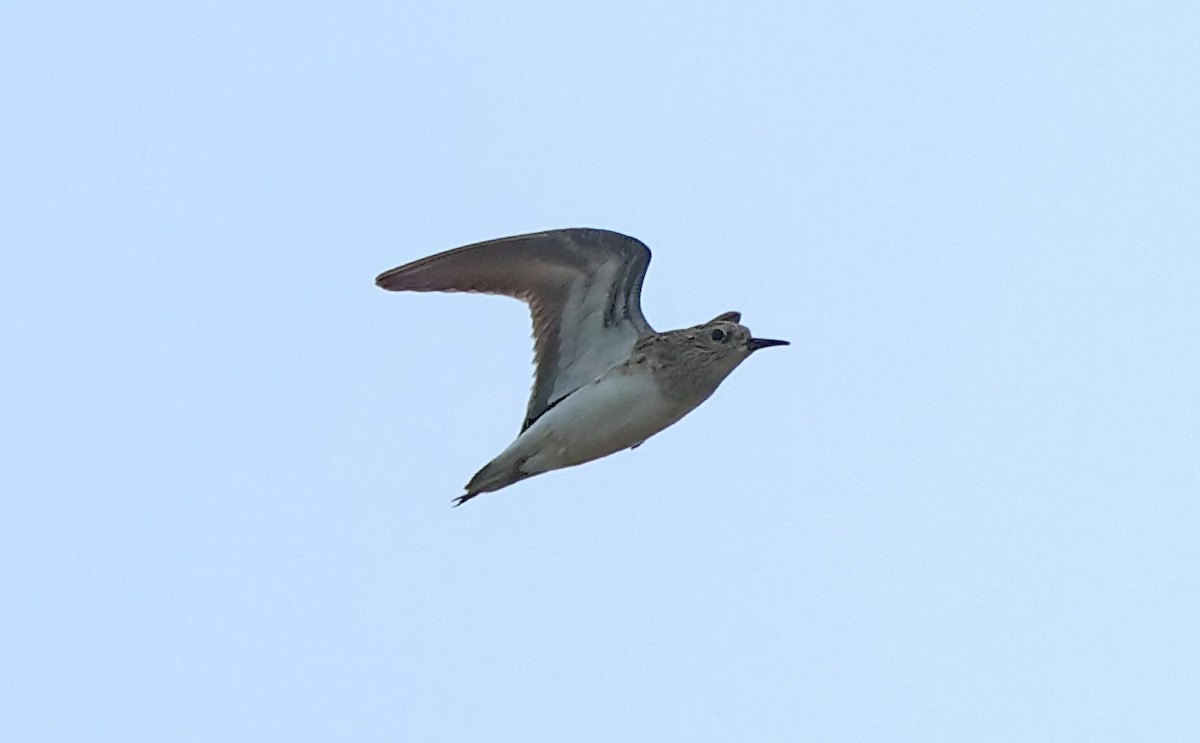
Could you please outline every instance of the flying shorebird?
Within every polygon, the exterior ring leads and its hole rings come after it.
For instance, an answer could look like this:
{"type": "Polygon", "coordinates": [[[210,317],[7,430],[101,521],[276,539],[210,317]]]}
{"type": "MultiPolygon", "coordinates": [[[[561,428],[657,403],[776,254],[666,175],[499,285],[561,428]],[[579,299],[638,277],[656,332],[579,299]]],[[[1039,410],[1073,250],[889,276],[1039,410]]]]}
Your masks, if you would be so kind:
{"type": "Polygon", "coordinates": [[[647,246],[634,238],[606,230],[580,228],[555,230],[503,238],[457,248],[386,271],[377,277],[376,285],[391,291],[475,292],[511,296],[529,304],[534,328],[536,368],[535,382],[520,433],[508,447],[473,476],[453,505],[457,506],[483,492],[496,491],[531,476],[591,461],[625,449],[632,449],[674,423],[707,399],[730,372],[756,350],[789,342],[752,337],[739,312],[725,312],[709,322],[689,328],[658,333],[650,327],[640,309],[640,292],[651,255],[647,246]]]}

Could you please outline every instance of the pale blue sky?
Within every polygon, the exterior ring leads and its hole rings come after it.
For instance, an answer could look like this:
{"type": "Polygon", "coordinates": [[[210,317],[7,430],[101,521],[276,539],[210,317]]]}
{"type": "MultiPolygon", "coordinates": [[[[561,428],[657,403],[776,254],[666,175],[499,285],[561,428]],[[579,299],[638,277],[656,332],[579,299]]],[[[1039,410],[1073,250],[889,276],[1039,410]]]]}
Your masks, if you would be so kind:
{"type": "Polygon", "coordinates": [[[0,563],[3,738],[33,741],[1065,741],[1194,740],[1200,731],[1200,11],[1193,2],[1004,2],[972,3],[374,3],[23,3],[0,10],[0,376],[0,563]],[[736,308],[755,332],[794,343],[753,357],[698,411],[636,451],[537,478],[451,510],[463,483],[518,431],[531,377],[528,318],[522,305],[502,298],[388,294],[372,286],[379,270],[472,241],[564,225],[606,227],[641,237],[655,251],[642,306],[657,328],[683,327],[736,308]]]}

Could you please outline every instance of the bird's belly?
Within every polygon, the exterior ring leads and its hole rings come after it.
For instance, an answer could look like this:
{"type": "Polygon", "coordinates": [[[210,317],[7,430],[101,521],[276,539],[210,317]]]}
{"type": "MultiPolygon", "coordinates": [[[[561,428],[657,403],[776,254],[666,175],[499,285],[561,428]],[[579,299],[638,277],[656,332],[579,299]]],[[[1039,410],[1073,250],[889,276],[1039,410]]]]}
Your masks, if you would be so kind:
{"type": "Polygon", "coordinates": [[[584,463],[633,446],[677,421],[686,410],[670,403],[662,397],[654,380],[643,374],[611,374],[574,392],[545,413],[521,437],[536,443],[536,452],[521,469],[527,472],[542,471],[584,463]]]}

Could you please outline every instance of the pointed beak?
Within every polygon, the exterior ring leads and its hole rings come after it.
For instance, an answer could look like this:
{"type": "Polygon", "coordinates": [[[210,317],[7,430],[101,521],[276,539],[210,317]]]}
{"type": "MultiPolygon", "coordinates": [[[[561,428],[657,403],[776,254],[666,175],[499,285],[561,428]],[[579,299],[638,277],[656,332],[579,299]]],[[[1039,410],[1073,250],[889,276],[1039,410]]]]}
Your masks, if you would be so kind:
{"type": "Polygon", "coordinates": [[[790,345],[790,341],[759,338],[752,338],[749,342],[749,350],[752,352],[765,348],[775,346],[790,345]]]}

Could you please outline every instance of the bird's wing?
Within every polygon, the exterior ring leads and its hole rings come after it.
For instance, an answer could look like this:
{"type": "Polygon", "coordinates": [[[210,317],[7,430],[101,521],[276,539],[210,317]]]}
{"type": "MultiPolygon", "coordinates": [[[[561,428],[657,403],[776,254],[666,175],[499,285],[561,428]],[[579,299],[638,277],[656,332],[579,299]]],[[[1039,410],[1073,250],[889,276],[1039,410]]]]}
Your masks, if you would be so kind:
{"type": "Polygon", "coordinates": [[[647,246],[633,238],[606,230],[576,228],[555,230],[504,238],[461,247],[386,271],[376,278],[377,286],[394,291],[416,291],[477,292],[512,296],[529,304],[534,326],[536,377],[522,432],[555,403],[629,356],[637,339],[653,333],[640,309],[640,291],[651,255],[647,246]]]}

